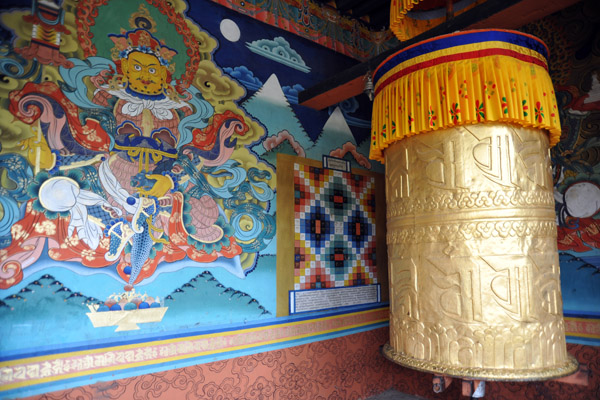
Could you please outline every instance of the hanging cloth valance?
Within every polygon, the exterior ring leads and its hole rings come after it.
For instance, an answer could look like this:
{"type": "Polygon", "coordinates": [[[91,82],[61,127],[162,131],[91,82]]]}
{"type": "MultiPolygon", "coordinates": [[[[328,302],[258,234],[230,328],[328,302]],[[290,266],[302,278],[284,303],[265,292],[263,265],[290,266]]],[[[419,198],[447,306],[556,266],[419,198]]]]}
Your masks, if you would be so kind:
{"type": "Polygon", "coordinates": [[[549,130],[551,147],[559,141],[561,131],[555,94],[548,70],[548,50],[544,43],[535,37],[515,31],[495,30],[473,30],[439,37],[415,44],[389,57],[374,72],[375,92],[373,108],[370,158],[383,162],[383,150],[393,143],[405,137],[459,125],[493,122],[503,122],[549,130]]]}

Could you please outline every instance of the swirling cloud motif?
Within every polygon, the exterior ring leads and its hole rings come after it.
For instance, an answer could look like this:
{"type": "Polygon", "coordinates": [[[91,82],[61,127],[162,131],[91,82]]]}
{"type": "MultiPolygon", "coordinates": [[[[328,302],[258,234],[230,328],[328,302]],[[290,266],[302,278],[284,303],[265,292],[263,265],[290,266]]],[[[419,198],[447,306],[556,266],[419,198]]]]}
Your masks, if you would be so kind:
{"type": "Polygon", "coordinates": [[[229,76],[223,75],[213,62],[209,60],[202,60],[199,64],[194,80],[194,86],[200,90],[205,100],[212,102],[227,101],[229,100],[234,101],[239,99],[245,94],[243,88],[236,82],[232,80],[229,76]]]}
{"type": "Polygon", "coordinates": [[[339,158],[343,158],[347,153],[351,153],[352,155],[358,163],[360,165],[365,168],[369,169],[371,168],[371,164],[366,157],[359,153],[358,152],[356,146],[350,142],[346,142],[342,147],[332,150],[329,154],[330,156],[339,158]]]}
{"type": "Polygon", "coordinates": [[[303,86],[299,84],[295,84],[292,86],[286,86],[282,87],[282,89],[287,99],[293,104],[298,104],[298,93],[303,90],[305,90],[303,86]]]}
{"type": "Polygon", "coordinates": [[[10,152],[19,152],[19,150],[24,150],[19,143],[21,140],[35,136],[30,126],[16,119],[8,110],[0,109],[0,148],[5,151],[10,152]]]}
{"type": "Polygon", "coordinates": [[[307,66],[303,59],[296,51],[291,48],[289,43],[282,37],[277,37],[272,40],[264,39],[257,40],[253,42],[245,42],[250,51],[290,67],[306,73],[310,72],[311,68],[307,66]]]}
{"type": "Polygon", "coordinates": [[[299,144],[287,130],[282,130],[275,136],[269,137],[263,141],[263,147],[268,151],[269,151],[275,148],[285,141],[288,141],[290,145],[291,145],[297,156],[301,157],[305,157],[305,152],[301,145],[299,144]]]}
{"type": "Polygon", "coordinates": [[[223,68],[223,71],[240,82],[247,88],[255,91],[262,87],[263,83],[260,79],[254,76],[253,72],[249,70],[246,66],[239,66],[234,68],[228,67],[223,68]]]}

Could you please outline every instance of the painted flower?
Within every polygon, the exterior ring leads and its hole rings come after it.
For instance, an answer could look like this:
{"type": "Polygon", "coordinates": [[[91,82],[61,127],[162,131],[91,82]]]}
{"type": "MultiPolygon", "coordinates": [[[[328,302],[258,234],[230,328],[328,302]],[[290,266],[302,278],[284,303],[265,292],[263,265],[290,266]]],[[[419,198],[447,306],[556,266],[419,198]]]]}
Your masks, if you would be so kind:
{"type": "Polygon", "coordinates": [[[460,112],[459,105],[458,103],[454,103],[451,108],[450,111],[452,121],[456,124],[458,123],[460,118],[459,114],[460,112]]]}
{"type": "Polygon", "coordinates": [[[412,123],[414,120],[414,118],[413,118],[411,113],[409,113],[407,118],[408,120],[408,127],[409,131],[412,130],[412,123]]]}
{"type": "Polygon", "coordinates": [[[100,239],[100,245],[97,247],[100,247],[104,249],[108,249],[110,245],[110,238],[106,237],[102,237],[104,238],[100,239]]]}
{"type": "Polygon", "coordinates": [[[540,101],[536,102],[535,111],[535,121],[536,119],[538,123],[541,123],[543,121],[544,115],[543,111],[544,113],[543,106],[542,108],[540,101]]]}
{"type": "Polygon", "coordinates": [[[82,127],[82,133],[86,136],[89,141],[94,142],[98,142],[98,143],[103,141],[103,138],[97,134],[98,130],[88,126],[86,125],[82,127]]]}
{"type": "Polygon", "coordinates": [[[24,229],[22,225],[18,224],[14,224],[11,228],[11,235],[13,239],[13,240],[17,241],[21,240],[25,240],[29,237],[29,233],[24,229]]]}
{"type": "Polygon", "coordinates": [[[429,106],[428,116],[429,124],[430,127],[435,127],[435,121],[437,118],[436,114],[435,116],[435,111],[433,110],[431,106],[429,106]]]}
{"type": "Polygon", "coordinates": [[[501,104],[503,114],[508,114],[508,104],[507,99],[506,97],[502,97],[501,104]]]}
{"type": "Polygon", "coordinates": [[[523,115],[526,116],[528,116],[528,112],[529,108],[527,104],[527,100],[522,100],[523,115]]]}
{"type": "Polygon", "coordinates": [[[484,89],[486,94],[489,100],[495,93],[496,85],[492,81],[488,81],[487,84],[484,84],[484,89]]]}
{"type": "Polygon", "coordinates": [[[477,121],[480,122],[480,121],[485,119],[485,112],[484,103],[479,100],[476,100],[476,109],[477,121]]]}
{"type": "Polygon", "coordinates": [[[81,252],[81,256],[89,261],[93,261],[95,258],[95,251],[93,250],[87,249],[83,249],[81,252]]]}
{"type": "Polygon", "coordinates": [[[459,89],[459,95],[463,98],[468,99],[468,89],[467,80],[464,80],[459,89]]]}
{"type": "Polygon", "coordinates": [[[536,70],[534,66],[532,64],[530,67],[530,71],[531,77],[532,79],[536,79],[537,77],[536,70]]]}
{"type": "Polygon", "coordinates": [[[37,233],[43,233],[47,235],[48,236],[54,235],[56,232],[56,226],[55,222],[47,220],[40,223],[36,224],[34,228],[37,233]]]}

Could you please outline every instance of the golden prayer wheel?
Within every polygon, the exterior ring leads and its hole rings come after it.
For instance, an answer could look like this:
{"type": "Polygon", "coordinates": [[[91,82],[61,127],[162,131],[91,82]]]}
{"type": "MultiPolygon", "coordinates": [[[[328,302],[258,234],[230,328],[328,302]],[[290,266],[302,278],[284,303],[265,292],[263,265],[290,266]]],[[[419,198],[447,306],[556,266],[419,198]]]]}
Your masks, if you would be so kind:
{"type": "Polygon", "coordinates": [[[432,373],[480,380],[544,380],[568,375],[576,371],[578,364],[566,351],[549,148],[560,139],[560,125],[555,96],[547,68],[548,49],[539,39],[519,32],[495,30],[461,32],[418,43],[389,57],[374,73],[375,87],[370,158],[386,163],[387,235],[390,281],[390,343],[383,348],[386,357],[401,365],[432,373]]]}

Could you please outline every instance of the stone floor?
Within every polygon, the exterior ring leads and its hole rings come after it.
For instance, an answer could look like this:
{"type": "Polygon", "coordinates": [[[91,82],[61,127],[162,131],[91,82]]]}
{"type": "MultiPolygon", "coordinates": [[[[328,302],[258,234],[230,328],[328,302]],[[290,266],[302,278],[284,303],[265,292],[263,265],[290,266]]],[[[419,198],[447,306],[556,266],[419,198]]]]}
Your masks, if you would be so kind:
{"type": "Polygon", "coordinates": [[[424,398],[420,397],[399,392],[395,390],[389,390],[380,394],[370,397],[364,400],[425,400],[424,398]]]}

